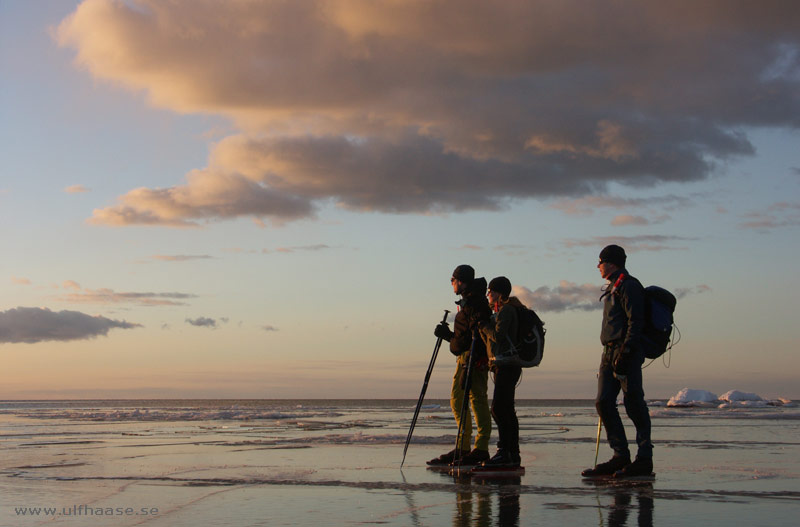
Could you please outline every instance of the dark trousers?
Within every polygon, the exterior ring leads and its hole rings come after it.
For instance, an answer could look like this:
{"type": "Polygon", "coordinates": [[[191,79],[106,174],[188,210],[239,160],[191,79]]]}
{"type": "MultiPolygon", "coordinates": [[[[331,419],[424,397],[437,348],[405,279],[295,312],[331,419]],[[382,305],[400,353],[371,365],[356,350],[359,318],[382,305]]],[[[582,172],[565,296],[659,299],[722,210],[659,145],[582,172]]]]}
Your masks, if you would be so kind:
{"type": "MultiPolygon", "coordinates": [[[[624,427],[617,409],[616,400],[622,387],[620,382],[613,374],[613,362],[614,349],[608,346],[604,352],[600,367],[598,379],[598,391],[596,399],[596,409],[606,430],[607,439],[616,456],[630,457],[630,452],[624,427]]],[[[638,456],[644,458],[652,458],[651,425],[648,408],[644,396],[641,365],[644,361],[643,355],[639,352],[637,360],[631,361],[631,366],[627,374],[627,384],[623,399],[627,415],[633,422],[636,428],[636,442],[638,446],[638,456]]]]}
{"type": "Polygon", "coordinates": [[[521,367],[498,367],[495,372],[495,384],[491,408],[492,415],[497,425],[499,438],[497,445],[499,450],[505,450],[515,454],[519,454],[519,426],[514,403],[516,385],[521,375],[521,367]]]}

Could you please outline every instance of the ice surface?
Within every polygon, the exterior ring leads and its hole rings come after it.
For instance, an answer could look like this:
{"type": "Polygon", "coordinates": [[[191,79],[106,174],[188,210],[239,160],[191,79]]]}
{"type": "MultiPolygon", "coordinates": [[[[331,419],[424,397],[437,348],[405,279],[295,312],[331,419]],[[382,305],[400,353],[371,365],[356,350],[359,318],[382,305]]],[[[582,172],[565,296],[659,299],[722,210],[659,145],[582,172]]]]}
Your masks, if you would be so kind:
{"type": "MultiPolygon", "coordinates": [[[[451,449],[456,430],[446,400],[435,416],[420,416],[403,470],[398,470],[415,400],[393,404],[377,401],[341,404],[304,402],[302,408],[285,402],[232,408],[230,404],[160,407],[132,401],[124,408],[98,403],[89,408],[23,407],[0,404],[0,525],[117,526],[181,527],[345,525],[374,524],[395,526],[506,525],[678,525],[683,523],[723,527],[793,525],[800,502],[800,412],[787,404],[762,408],[652,407],[656,481],[600,484],[583,482],[578,474],[593,463],[598,420],[592,401],[517,402],[525,475],[496,482],[457,477],[427,470],[424,461],[451,449]],[[116,517],[95,514],[121,507],[159,509],[156,515],[116,517]],[[17,511],[30,507],[55,507],[58,515],[21,518],[17,511]],[[62,511],[92,509],[93,516],[66,514],[62,511]],[[239,419],[241,415],[273,416],[256,419],[239,419]],[[172,418],[145,419],[141,416],[168,415],[172,418]]],[[[600,461],[612,453],[603,440],[600,461]]],[[[630,440],[634,431],[622,411],[630,440]]]]}

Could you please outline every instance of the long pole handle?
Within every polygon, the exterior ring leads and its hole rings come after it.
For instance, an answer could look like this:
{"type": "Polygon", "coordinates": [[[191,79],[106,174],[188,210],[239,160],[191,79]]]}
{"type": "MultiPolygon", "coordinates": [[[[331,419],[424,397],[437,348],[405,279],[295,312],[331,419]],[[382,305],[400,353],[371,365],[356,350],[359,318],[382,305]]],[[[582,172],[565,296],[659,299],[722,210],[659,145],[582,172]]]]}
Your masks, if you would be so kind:
{"type": "Polygon", "coordinates": [[[597,463],[599,452],[599,448],[600,440],[602,425],[602,418],[598,417],[597,439],[596,442],[596,452],[594,465],[595,469],[597,467],[597,463]]]}
{"type": "MultiPolygon", "coordinates": [[[[403,457],[401,463],[401,469],[403,466],[407,452],[413,433],[424,398],[436,359],[443,339],[438,337],[433,352],[425,377],[423,385],[415,410],[406,440],[403,453],[403,457]]],[[[445,324],[450,311],[448,310],[444,310],[444,315],[441,322],[445,324]]]]}

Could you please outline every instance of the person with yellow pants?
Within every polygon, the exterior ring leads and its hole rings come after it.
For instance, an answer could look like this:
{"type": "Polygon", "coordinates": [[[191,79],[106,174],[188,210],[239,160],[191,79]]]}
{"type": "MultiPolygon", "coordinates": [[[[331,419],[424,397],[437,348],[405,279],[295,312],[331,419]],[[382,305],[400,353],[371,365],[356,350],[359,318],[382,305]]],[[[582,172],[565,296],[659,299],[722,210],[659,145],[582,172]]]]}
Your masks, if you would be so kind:
{"type": "Polygon", "coordinates": [[[489,459],[488,451],[492,422],[487,393],[488,379],[488,361],[484,344],[481,338],[474,339],[479,323],[488,320],[492,314],[486,298],[487,283],[485,278],[475,278],[474,269],[468,265],[460,265],[454,270],[451,280],[454,293],[460,295],[461,299],[457,301],[458,311],[454,320],[454,331],[450,330],[447,323],[443,322],[436,326],[434,335],[450,342],[450,352],[457,357],[457,367],[452,382],[450,402],[457,424],[462,431],[458,443],[460,447],[428,461],[427,465],[436,466],[447,465],[456,462],[462,465],[476,465],[489,459]],[[473,361],[468,411],[464,414],[465,423],[460,423],[466,380],[471,351],[473,361]],[[470,450],[473,417],[477,428],[474,448],[470,450]]]}

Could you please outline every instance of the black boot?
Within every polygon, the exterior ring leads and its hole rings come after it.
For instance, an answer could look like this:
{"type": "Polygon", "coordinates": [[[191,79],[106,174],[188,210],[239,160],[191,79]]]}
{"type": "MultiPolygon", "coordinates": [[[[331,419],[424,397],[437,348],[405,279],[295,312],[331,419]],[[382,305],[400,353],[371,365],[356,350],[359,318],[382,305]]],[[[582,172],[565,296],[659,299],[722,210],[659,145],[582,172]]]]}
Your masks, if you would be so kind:
{"type": "Polygon", "coordinates": [[[498,449],[495,455],[490,459],[484,462],[481,466],[491,468],[515,468],[520,466],[520,458],[518,453],[513,453],[503,449],[498,449]]]}
{"type": "Polygon", "coordinates": [[[614,473],[614,478],[621,478],[643,476],[649,476],[652,474],[653,468],[652,458],[642,458],[637,456],[635,460],[631,463],[614,473]]]}
{"type": "Polygon", "coordinates": [[[489,454],[487,450],[481,450],[476,448],[459,459],[455,459],[450,465],[467,466],[474,466],[479,465],[489,459],[489,454]]]}
{"type": "Polygon", "coordinates": [[[463,450],[459,451],[454,449],[449,452],[428,461],[426,465],[433,466],[447,466],[456,460],[469,454],[469,450],[463,450]]]}
{"type": "Polygon", "coordinates": [[[614,456],[607,462],[599,464],[592,469],[586,469],[580,474],[585,477],[609,476],[614,475],[618,471],[631,464],[629,456],[614,456]]]}

